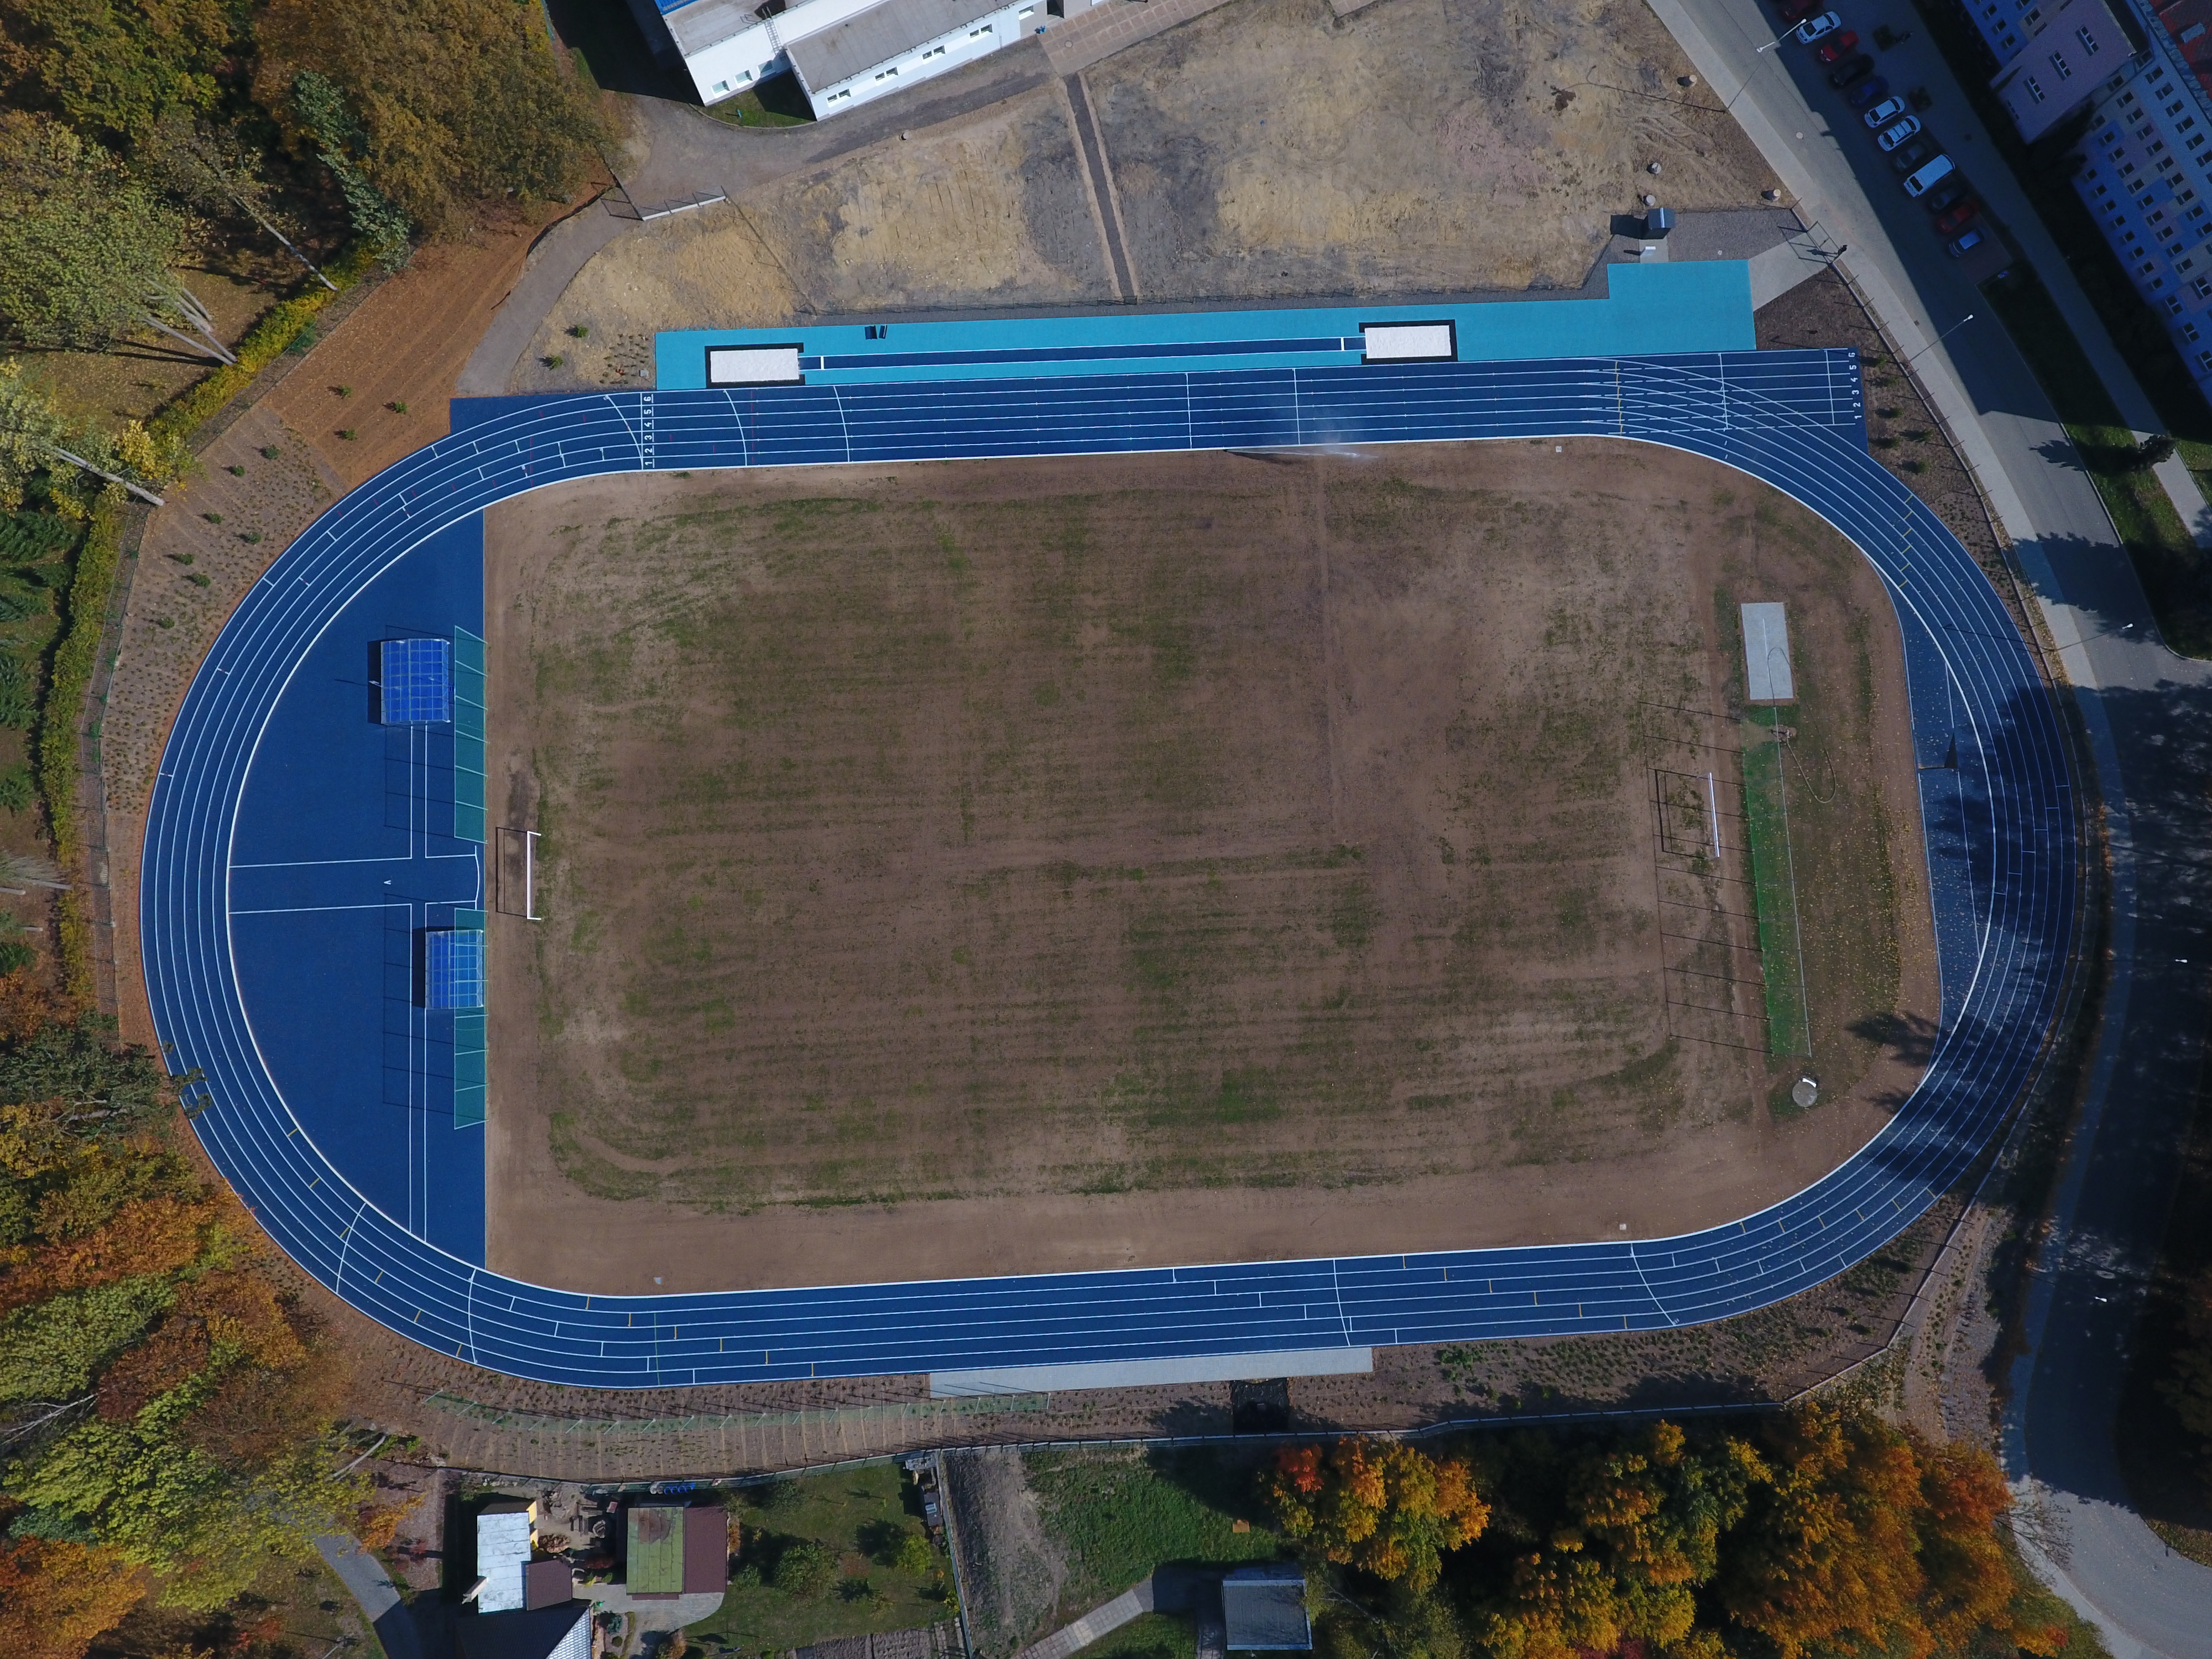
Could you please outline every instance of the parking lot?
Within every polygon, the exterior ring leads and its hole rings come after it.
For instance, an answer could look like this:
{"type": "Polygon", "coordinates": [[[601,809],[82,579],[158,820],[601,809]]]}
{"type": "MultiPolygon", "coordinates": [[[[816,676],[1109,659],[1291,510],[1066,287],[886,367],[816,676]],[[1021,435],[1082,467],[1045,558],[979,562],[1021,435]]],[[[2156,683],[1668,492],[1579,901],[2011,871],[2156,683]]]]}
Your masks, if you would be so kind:
{"type": "MultiPolygon", "coordinates": [[[[1938,100],[1918,58],[1934,49],[1879,18],[1879,5],[1863,17],[1819,0],[1779,0],[1775,20],[1783,32],[1769,49],[1790,55],[1793,74],[1815,108],[1829,112],[1872,197],[1881,198],[1886,172],[1901,197],[1925,215],[1925,234],[1959,264],[1961,276],[1977,286],[2002,271],[2015,256],[2001,227],[1979,198],[1966,167],[1965,145],[1947,146],[1936,112],[1938,100]]],[[[1918,227],[1893,232],[1917,240],[1918,227]]],[[[1987,164],[2002,166],[1992,152],[1987,164]]]]}

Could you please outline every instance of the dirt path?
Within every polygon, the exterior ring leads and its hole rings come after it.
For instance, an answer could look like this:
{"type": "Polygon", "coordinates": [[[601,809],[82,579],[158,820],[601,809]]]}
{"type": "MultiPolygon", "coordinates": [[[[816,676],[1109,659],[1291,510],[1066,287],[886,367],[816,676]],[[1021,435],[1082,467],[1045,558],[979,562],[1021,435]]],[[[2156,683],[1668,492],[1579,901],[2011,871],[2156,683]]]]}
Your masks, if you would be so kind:
{"type": "Polygon", "coordinates": [[[1802,1186],[1864,1141],[1908,1085],[1935,1000],[1894,623],[1863,559],[1802,510],[1705,462],[1644,447],[1582,443],[1395,449],[1379,460],[1273,465],[1222,455],[592,483],[496,509],[489,538],[494,766],[511,823],[541,828],[541,927],[501,917],[494,943],[491,1262],[579,1289],[687,1288],[1056,1269],[1662,1234],[1745,1213],[1802,1186]],[[1741,872],[1656,860],[1654,771],[1727,770],[1735,598],[1788,600],[1806,690],[1791,763],[1805,788],[1798,863],[1824,1106],[1778,1122],[1753,976],[1739,972],[1741,872]]]}

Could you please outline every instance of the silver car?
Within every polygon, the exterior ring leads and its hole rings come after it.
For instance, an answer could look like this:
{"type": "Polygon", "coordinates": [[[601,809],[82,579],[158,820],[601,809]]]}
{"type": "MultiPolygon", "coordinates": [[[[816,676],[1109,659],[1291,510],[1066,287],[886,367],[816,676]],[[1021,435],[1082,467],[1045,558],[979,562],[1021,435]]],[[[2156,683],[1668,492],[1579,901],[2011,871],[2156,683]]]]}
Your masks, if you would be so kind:
{"type": "Polygon", "coordinates": [[[1877,140],[1880,149],[1886,153],[1893,151],[1923,131],[1922,124],[1917,116],[1908,115],[1881,132],[1877,140]]]}
{"type": "Polygon", "coordinates": [[[1893,96],[1886,98],[1865,112],[1863,117],[1866,125],[1869,129],[1879,130],[1906,112],[1907,106],[1903,99],[1893,96]]]}

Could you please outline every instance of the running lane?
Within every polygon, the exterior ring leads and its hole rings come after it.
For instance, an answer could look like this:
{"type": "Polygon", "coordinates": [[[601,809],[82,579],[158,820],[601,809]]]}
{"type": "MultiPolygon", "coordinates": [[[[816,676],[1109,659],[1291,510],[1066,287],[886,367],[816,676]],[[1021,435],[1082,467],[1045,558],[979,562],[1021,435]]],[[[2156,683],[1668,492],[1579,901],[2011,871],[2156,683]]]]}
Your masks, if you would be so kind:
{"type": "Polygon", "coordinates": [[[1847,352],[1782,352],[1188,374],[726,392],[639,392],[493,402],[462,412],[475,422],[388,469],[319,520],[251,591],[204,663],[173,728],[149,816],[141,897],[145,959],[155,1024],[177,1069],[204,1072],[208,1102],[193,1122],[211,1156],[283,1248],[356,1308],[421,1342],[517,1376],[592,1386],[665,1386],[1655,1328],[1739,1314],[1809,1288],[1864,1258],[1924,1211],[1999,1128],[2041,1046],[2063,972],[2074,897],[2075,817],[2056,717],[2010,619],[1970,555],[1866,450],[1856,364],[1847,352]],[[273,708],[308,646],[367,583],[440,532],[503,499],[574,478],[648,470],[1560,436],[1614,436],[1668,445],[1733,465],[1802,501],[1863,549],[1889,588],[1906,646],[1943,986],[1942,1030],[1920,1086],[1867,1148],[1802,1193],[1729,1225],[1667,1240],[1044,1276],[631,1297],[583,1297],[497,1276],[428,1245],[359,1194],[304,1133],[257,1054],[234,956],[228,885],[239,804],[273,708]]]}

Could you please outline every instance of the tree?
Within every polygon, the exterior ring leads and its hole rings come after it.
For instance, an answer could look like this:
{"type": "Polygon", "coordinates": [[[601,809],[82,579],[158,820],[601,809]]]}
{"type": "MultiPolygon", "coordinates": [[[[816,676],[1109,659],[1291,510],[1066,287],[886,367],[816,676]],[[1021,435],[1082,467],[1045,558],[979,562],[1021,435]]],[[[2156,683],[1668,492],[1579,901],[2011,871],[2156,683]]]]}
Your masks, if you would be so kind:
{"type": "Polygon", "coordinates": [[[15,1659],[78,1659],[91,1639],[114,1627],[143,1597],[143,1586],[117,1551],[81,1542],[23,1538],[0,1546],[0,1649],[15,1659]]]}
{"type": "Polygon", "coordinates": [[[1576,1652],[1611,1652],[1630,1641],[1672,1655],[1697,1650],[1698,1589],[1713,1578],[1728,1535],[1746,1512],[1749,1491],[1766,1473],[1752,1448],[1733,1436],[1706,1437],[1694,1444],[1676,1425],[1662,1422],[1620,1434],[1567,1440],[1540,1433],[1516,1437],[1501,1449],[1490,1479],[1511,1495],[1511,1519],[1501,1531],[1515,1547],[1500,1583],[1477,1593],[1473,1611],[1479,1644],[1500,1659],[1559,1659],[1576,1652]]]}
{"type": "Polygon", "coordinates": [[[364,136],[337,89],[325,76],[305,69],[294,76],[291,102],[318,147],[318,155],[340,185],[356,234],[363,240],[384,264],[395,269],[405,262],[412,227],[406,215],[370,184],[356,162],[364,136]]]}
{"type": "Polygon", "coordinates": [[[1489,1517],[1489,1506],[1475,1490],[1469,1466],[1455,1459],[1439,1462],[1404,1443],[1348,1439],[1337,1442],[1324,1458],[1319,1447],[1285,1448],[1279,1455],[1267,1492],[1288,1535],[1312,1541],[1329,1561],[1355,1565],[1387,1581],[1404,1580],[1412,1589],[1425,1590],[1437,1580],[1444,1554],[1479,1538],[1489,1517]]]}
{"type": "Polygon", "coordinates": [[[101,149],[50,118],[18,112],[0,117],[0,318],[30,345],[93,348],[139,326],[151,327],[194,351],[227,362],[235,360],[215,333],[205,309],[173,274],[184,239],[184,221],[101,149]]]}
{"type": "MultiPolygon", "coordinates": [[[[181,442],[156,443],[137,421],[128,421],[112,439],[95,429],[74,428],[40,390],[24,380],[20,365],[12,359],[0,359],[0,513],[19,509],[35,480],[44,478],[51,505],[63,516],[81,519],[89,514],[99,478],[161,504],[146,486],[164,483],[178,469],[182,454],[181,442]]],[[[46,880],[11,879],[0,872],[0,885],[49,885],[46,880]]]]}
{"type": "Polygon", "coordinates": [[[242,40],[248,7],[240,0],[0,0],[0,106],[59,114],[81,133],[124,143],[143,137],[167,109],[205,112],[215,105],[227,61],[242,40]]]}
{"type": "Polygon", "coordinates": [[[285,1285],[234,1200],[204,1180],[167,1137],[175,1127],[173,1081],[147,1051],[119,1045],[97,1021],[21,1014],[0,1050],[0,1440],[9,1447],[3,1498],[21,1509],[13,1525],[54,1542],[99,1547],[112,1561],[151,1573],[163,1601],[207,1610],[240,1594],[272,1555],[303,1555],[314,1534],[353,1525],[368,1490],[336,1447],[332,1426],[345,1389],[344,1366],[285,1285]]]}
{"type": "Polygon", "coordinates": [[[292,134],[325,159],[359,216],[349,172],[434,235],[456,235],[465,227],[472,202],[511,198],[523,202],[565,198],[575,188],[605,133],[589,90],[556,58],[538,9],[505,0],[272,0],[257,21],[256,96],[292,134]],[[321,77],[359,126],[349,132],[311,89],[301,97],[302,71],[321,77]]]}
{"type": "Polygon", "coordinates": [[[140,161],[170,191],[190,206],[210,215],[233,210],[252,221],[329,290],[336,288],[280,227],[263,173],[261,155],[228,133],[181,109],[171,108],[161,115],[137,150],[140,161]]]}

